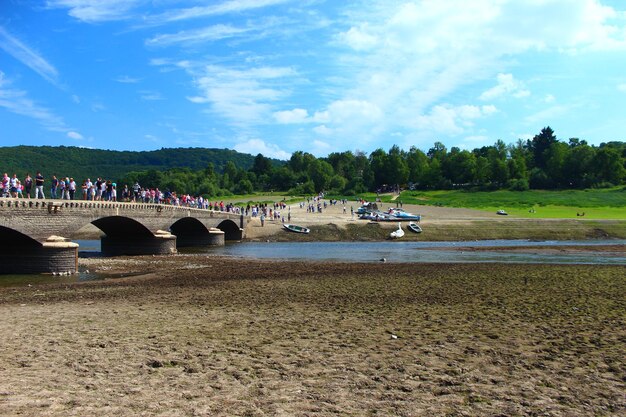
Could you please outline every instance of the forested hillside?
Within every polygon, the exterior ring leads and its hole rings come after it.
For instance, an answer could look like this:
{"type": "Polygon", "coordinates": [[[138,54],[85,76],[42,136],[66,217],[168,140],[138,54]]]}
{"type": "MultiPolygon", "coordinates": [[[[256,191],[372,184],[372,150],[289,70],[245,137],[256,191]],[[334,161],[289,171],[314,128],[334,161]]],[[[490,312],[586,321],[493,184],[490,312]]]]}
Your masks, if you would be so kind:
{"type": "Polygon", "coordinates": [[[249,169],[253,164],[254,156],[226,149],[190,148],[173,148],[139,152],[92,149],[61,146],[57,147],[43,146],[39,147],[29,146],[18,146],[14,147],[0,147],[0,170],[11,175],[15,173],[22,179],[27,172],[33,175],[38,170],[48,177],[52,175],[61,176],[70,176],[78,180],[100,176],[104,178],[116,180],[126,176],[129,172],[153,170],[162,171],[170,169],[183,167],[193,170],[205,170],[211,163],[216,173],[222,173],[227,162],[231,161],[243,169],[249,169]]]}
{"type": "Polygon", "coordinates": [[[144,187],[208,197],[251,193],[255,191],[281,191],[294,195],[310,195],[323,191],[338,195],[356,195],[366,192],[404,188],[428,190],[458,189],[479,190],[577,189],[622,186],[626,184],[626,142],[612,141],[595,146],[571,137],[567,142],[558,140],[549,126],[529,140],[519,140],[514,144],[506,144],[499,139],[494,145],[468,150],[455,147],[448,149],[439,141],[426,151],[412,147],[407,151],[394,145],[389,150],[377,149],[368,155],[362,152],[334,152],[322,158],[297,150],[287,162],[270,159],[260,154],[252,156],[230,150],[210,149],[164,149],[148,152],[120,152],[67,147],[28,147],[0,148],[0,170],[23,177],[25,173],[40,170],[47,176],[73,176],[78,182],[98,176],[129,185],[137,182],[144,187]]]}

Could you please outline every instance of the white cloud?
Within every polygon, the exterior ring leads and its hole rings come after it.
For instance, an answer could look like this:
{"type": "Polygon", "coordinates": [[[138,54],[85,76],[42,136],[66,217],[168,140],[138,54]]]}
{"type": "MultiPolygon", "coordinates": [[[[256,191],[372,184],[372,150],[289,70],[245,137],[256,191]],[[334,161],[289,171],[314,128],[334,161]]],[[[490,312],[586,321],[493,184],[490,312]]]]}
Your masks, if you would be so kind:
{"type": "MultiPolygon", "coordinates": [[[[384,134],[400,129],[413,129],[423,126],[424,134],[432,135],[431,129],[438,129],[435,120],[441,120],[440,130],[459,133],[474,119],[464,117],[443,103],[453,101],[456,108],[474,103],[459,101],[457,94],[462,88],[495,77],[498,84],[481,95],[482,101],[507,96],[522,98],[531,94],[525,84],[502,69],[513,66],[524,67],[525,54],[532,53],[551,55],[566,53],[583,53],[593,50],[622,50],[626,48],[625,18],[596,0],[549,0],[533,1],[499,0],[445,0],[406,0],[399,2],[380,1],[367,2],[345,14],[351,20],[344,22],[346,29],[334,36],[334,42],[350,49],[333,58],[342,72],[334,78],[344,91],[335,91],[335,101],[356,100],[369,103],[381,112],[377,122],[363,125],[357,134],[368,136],[374,127],[384,134]]],[[[316,120],[335,129],[330,106],[314,114],[316,120]]],[[[480,108],[482,117],[490,113],[488,108],[480,108]]]]}
{"type": "Polygon", "coordinates": [[[378,38],[370,33],[368,33],[368,29],[365,23],[362,28],[351,27],[347,32],[341,33],[338,36],[338,40],[346,44],[350,47],[358,51],[362,51],[371,49],[378,44],[378,38]]]}
{"type": "Polygon", "coordinates": [[[9,54],[48,81],[56,85],[58,76],[58,72],[55,67],[50,64],[41,56],[21,41],[7,32],[1,25],[0,27],[0,48],[4,50],[9,54]]]}
{"type": "Polygon", "coordinates": [[[283,124],[291,124],[306,123],[310,121],[308,111],[304,109],[296,108],[296,109],[285,111],[279,111],[274,113],[274,117],[278,123],[283,124]]]}
{"type": "Polygon", "coordinates": [[[216,25],[194,30],[183,31],[173,34],[167,34],[157,35],[146,41],[146,44],[152,46],[167,46],[180,43],[191,43],[215,41],[229,38],[247,33],[251,29],[243,29],[234,27],[227,25],[219,24],[221,25],[216,25]]]}
{"type": "Polygon", "coordinates": [[[322,123],[342,123],[349,122],[358,124],[375,122],[381,118],[383,114],[382,110],[374,103],[363,100],[345,99],[347,100],[338,100],[331,103],[326,110],[315,113],[314,117],[315,121],[322,123]]]}
{"type": "Polygon", "coordinates": [[[617,86],[617,90],[621,92],[626,92],[626,83],[622,83],[617,86]]]}
{"type": "Polygon", "coordinates": [[[36,103],[36,102],[28,97],[25,91],[10,88],[10,81],[6,79],[4,73],[0,70],[0,108],[3,108],[12,113],[31,118],[35,120],[43,127],[48,130],[58,132],[68,132],[69,130],[62,118],[56,115],[49,109],[36,103]]]}
{"type": "Polygon", "coordinates": [[[328,126],[323,125],[319,125],[314,128],[313,129],[314,132],[320,135],[324,136],[328,136],[334,133],[334,130],[327,127],[328,126]]]}
{"type": "Polygon", "coordinates": [[[546,94],[544,98],[544,102],[547,103],[553,103],[556,99],[554,95],[550,94],[546,94]]]}
{"type": "Polygon", "coordinates": [[[233,69],[212,65],[208,65],[194,80],[201,95],[187,98],[192,102],[200,104],[211,103],[211,111],[216,113],[237,124],[266,124],[273,117],[272,104],[289,94],[289,87],[287,81],[297,75],[291,68],[283,67],[261,67],[242,70],[233,69]]]}
{"type": "Polygon", "coordinates": [[[79,133],[74,131],[70,131],[68,132],[67,133],[67,137],[71,139],[77,140],[81,140],[85,138],[79,133]]]}
{"type": "Polygon", "coordinates": [[[158,92],[150,91],[140,91],[140,96],[142,100],[149,101],[154,101],[163,100],[163,99],[162,95],[158,92]]]}
{"type": "Polygon", "coordinates": [[[137,83],[142,80],[139,78],[133,77],[127,76],[129,75],[124,75],[116,78],[115,81],[119,82],[120,83],[126,83],[130,84],[137,83]]]}
{"type": "Polygon", "coordinates": [[[234,150],[242,153],[246,153],[254,155],[261,153],[263,155],[267,157],[285,160],[289,159],[292,155],[284,151],[274,144],[269,144],[260,139],[250,139],[234,146],[234,150]]]}
{"type": "Polygon", "coordinates": [[[501,73],[497,75],[497,85],[482,93],[480,99],[484,101],[499,98],[505,95],[509,95],[518,98],[530,96],[530,92],[525,87],[523,83],[515,79],[512,74],[503,74],[501,73]]]}
{"type": "Polygon", "coordinates": [[[328,155],[336,146],[334,147],[330,144],[320,140],[313,140],[310,144],[310,148],[309,152],[310,152],[315,155],[328,155]]]}
{"type": "Polygon", "coordinates": [[[469,127],[473,126],[474,120],[491,115],[498,110],[493,106],[478,106],[464,105],[455,107],[448,105],[437,105],[432,108],[429,114],[423,115],[416,118],[416,126],[421,129],[429,131],[433,133],[442,133],[452,135],[462,134],[469,127]]]}
{"type": "Polygon", "coordinates": [[[144,2],[141,0],[47,0],[46,5],[50,8],[64,8],[69,9],[68,14],[77,19],[89,23],[93,23],[118,20],[124,20],[133,17],[130,12],[136,7],[144,2]]]}
{"type": "Polygon", "coordinates": [[[552,106],[525,117],[525,122],[536,125],[542,125],[546,126],[553,122],[572,109],[569,106],[555,105],[557,106],[552,106]]]}
{"type": "Polygon", "coordinates": [[[166,23],[194,19],[204,18],[212,16],[216,16],[234,13],[240,13],[256,9],[283,4],[292,0],[231,0],[208,6],[199,6],[172,10],[161,14],[147,17],[147,23],[154,25],[158,25],[166,23]]]}

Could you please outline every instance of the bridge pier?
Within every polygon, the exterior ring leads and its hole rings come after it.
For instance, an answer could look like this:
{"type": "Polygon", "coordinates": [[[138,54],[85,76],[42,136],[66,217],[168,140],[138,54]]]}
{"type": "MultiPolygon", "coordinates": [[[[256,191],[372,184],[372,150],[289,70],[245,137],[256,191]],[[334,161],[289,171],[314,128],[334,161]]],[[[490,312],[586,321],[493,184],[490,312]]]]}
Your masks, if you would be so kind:
{"type": "Polygon", "coordinates": [[[177,247],[194,247],[217,246],[224,246],[225,242],[225,233],[219,229],[215,228],[210,228],[208,232],[200,233],[192,233],[178,234],[176,237],[176,243],[177,247]]]}
{"type": "Polygon", "coordinates": [[[1,270],[3,274],[28,274],[51,273],[76,273],[78,270],[78,244],[73,242],[66,242],[64,238],[52,237],[42,243],[22,245],[18,244],[1,248],[0,259],[1,270]]]}
{"type": "Polygon", "coordinates": [[[131,256],[140,255],[161,255],[177,253],[176,244],[176,236],[170,234],[166,232],[156,233],[153,237],[145,237],[133,238],[129,236],[119,237],[121,236],[103,236],[101,239],[101,251],[103,255],[110,256],[120,256],[127,255],[131,256]]]}

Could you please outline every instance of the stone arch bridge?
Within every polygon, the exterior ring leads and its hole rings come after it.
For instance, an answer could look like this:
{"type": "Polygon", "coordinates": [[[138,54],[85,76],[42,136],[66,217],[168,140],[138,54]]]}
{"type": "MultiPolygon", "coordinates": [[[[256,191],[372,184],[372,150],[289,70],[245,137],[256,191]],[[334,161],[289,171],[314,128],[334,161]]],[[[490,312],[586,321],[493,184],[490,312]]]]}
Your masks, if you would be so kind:
{"type": "Polygon", "coordinates": [[[103,231],[101,239],[103,253],[109,255],[138,255],[176,253],[177,247],[190,246],[223,245],[225,240],[242,240],[244,232],[244,216],[239,214],[159,204],[63,200],[8,199],[4,198],[0,200],[0,273],[76,272],[78,245],[68,239],[89,223],[103,231]]]}

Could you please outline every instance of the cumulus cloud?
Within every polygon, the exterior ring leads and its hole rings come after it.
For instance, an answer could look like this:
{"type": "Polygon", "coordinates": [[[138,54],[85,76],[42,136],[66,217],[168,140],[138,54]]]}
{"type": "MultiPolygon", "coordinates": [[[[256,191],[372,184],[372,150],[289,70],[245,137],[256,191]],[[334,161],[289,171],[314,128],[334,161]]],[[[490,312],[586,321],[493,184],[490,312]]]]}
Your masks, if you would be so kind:
{"type": "Polygon", "coordinates": [[[278,147],[276,144],[267,143],[260,139],[250,139],[234,146],[234,149],[239,152],[244,153],[255,155],[259,153],[267,157],[285,160],[289,159],[291,155],[278,147]]]}
{"type": "MultiPolygon", "coordinates": [[[[522,65],[526,53],[569,54],[597,50],[626,50],[626,34],[623,16],[596,0],[552,0],[525,2],[510,0],[488,0],[404,1],[393,4],[383,0],[370,2],[364,7],[347,14],[351,19],[346,28],[333,39],[346,48],[337,59],[345,76],[339,80],[351,80],[352,84],[343,83],[343,98],[335,99],[337,103],[354,99],[369,103],[380,111],[376,127],[387,134],[396,129],[437,128],[436,120],[441,120],[440,130],[459,133],[472,119],[458,114],[458,108],[463,104],[474,106],[472,102],[454,103],[454,110],[446,104],[452,96],[466,86],[495,77],[496,85],[480,95],[482,101],[505,97],[522,98],[531,94],[525,83],[501,69],[509,66],[522,65]]],[[[348,118],[332,117],[331,106],[315,114],[316,120],[335,129],[333,122],[348,118]]],[[[363,125],[365,134],[370,132],[373,124],[363,125]]],[[[479,113],[484,117],[490,110],[481,108],[479,113]]]]}
{"type": "Polygon", "coordinates": [[[373,122],[379,119],[383,116],[382,110],[374,103],[363,100],[348,99],[344,100],[338,100],[331,103],[326,110],[315,113],[314,120],[321,123],[339,123],[352,122],[354,123],[373,122]]]}
{"type": "Polygon", "coordinates": [[[497,85],[489,89],[481,94],[480,99],[484,101],[499,98],[506,95],[518,98],[530,96],[530,92],[526,89],[523,83],[515,79],[512,74],[503,74],[501,73],[497,75],[497,85]]]}
{"type": "Polygon", "coordinates": [[[438,105],[433,107],[429,113],[424,115],[419,116],[416,120],[416,126],[421,129],[425,129],[437,133],[442,133],[452,135],[458,135],[464,132],[466,128],[471,127],[476,119],[488,116],[498,111],[494,106],[480,106],[464,105],[460,106],[438,105]]]}
{"type": "Polygon", "coordinates": [[[308,111],[305,109],[296,108],[296,109],[285,111],[279,111],[274,113],[274,117],[278,123],[283,124],[290,124],[305,123],[310,121],[308,111]]]}
{"type": "Polygon", "coordinates": [[[70,131],[68,132],[67,133],[67,137],[71,139],[77,140],[81,140],[85,138],[79,133],[74,131],[70,131]]]}
{"type": "Polygon", "coordinates": [[[191,102],[201,104],[207,103],[211,105],[211,111],[220,115],[235,124],[265,124],[273,116],[272,105],[280,99],[286,97],[289,89],[287,81],[296,75],[293,69],[285,67],[256,67],[242,70],[213,65],[205,67],[195,80],[196,86],[200,93],[198,96],[188,97],[191,102]]]}

